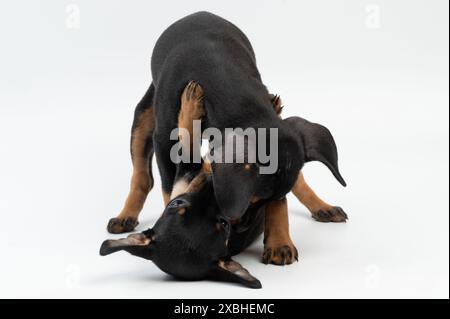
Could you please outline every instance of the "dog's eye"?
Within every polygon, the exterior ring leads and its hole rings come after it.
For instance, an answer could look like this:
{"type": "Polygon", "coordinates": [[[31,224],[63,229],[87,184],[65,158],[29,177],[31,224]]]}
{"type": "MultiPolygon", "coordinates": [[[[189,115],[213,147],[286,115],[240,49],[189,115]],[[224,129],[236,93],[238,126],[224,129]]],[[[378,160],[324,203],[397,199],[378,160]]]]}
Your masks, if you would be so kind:
{"type": "Polygon", "coordinates": [[[223,229],[228,230],[230,227],[230,222],[226,219],[222,217],[221,218],[220,216],[218,221],[223,229]]]}
{"type": "Polygon", "coordinates": [[[187,201],[182,199],[175,199],[168,204],[168,208],[177,208],[189,206],[187,205],[187,201]]]}

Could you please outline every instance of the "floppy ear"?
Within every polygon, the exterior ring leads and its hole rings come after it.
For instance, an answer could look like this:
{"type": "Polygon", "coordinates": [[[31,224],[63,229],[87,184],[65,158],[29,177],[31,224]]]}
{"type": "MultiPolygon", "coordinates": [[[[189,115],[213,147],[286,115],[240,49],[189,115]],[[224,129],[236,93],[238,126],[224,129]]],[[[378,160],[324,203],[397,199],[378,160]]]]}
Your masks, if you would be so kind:
{"type": "Polygon", "coordinates": [[[231,163],[211,163],[212,173],[212,177],[215,197],[222,215],[233,220],[240,218],[244,213],[250,204],[251,199],[256,191],[257,174],[253,166],[247,166],[243,164],[231,163]]]}
{"type": "Polygon", "coordinates": [[[216,265],[212,275],[213,279],[225,281],[234,282],[240,283],[249,288],[258,289],[262,288],[261,282],[250,274],[250,273],[237,262],[231,260],[220,260],[217,265],[216,265]]]}
{"type": "Polygon", "coordinates": [[[297,136],[299,140],[299,145],[303,148],[304,154],[303,162],[319,161],[328,167],[338,181],[345,187],[346,183],[340,173],[338,167],[338,157],[336,144],[330,131],[325,127],[319,124],[312,123],[300,117],[289,117],[283,121],[297,136]]]}
{"type": "Polygon", "coordinates": [[[114,253],[118,251],[124,250],[134,255],[148,259],[148,247],[151,242],[151,237],[144,234],[146,233],[138,233],[130,235],[126,238],[115,240],[105,240],[102,244],[100,250],[100,255],[105,256],[114,253]]]}

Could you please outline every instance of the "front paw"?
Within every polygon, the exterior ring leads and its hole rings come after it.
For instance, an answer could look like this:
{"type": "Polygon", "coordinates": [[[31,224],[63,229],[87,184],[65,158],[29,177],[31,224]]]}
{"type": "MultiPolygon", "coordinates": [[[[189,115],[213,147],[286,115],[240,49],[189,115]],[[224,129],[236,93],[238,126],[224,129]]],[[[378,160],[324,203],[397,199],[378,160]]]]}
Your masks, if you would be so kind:
{"type": "Polygon", "coordinates": [[[203,90],[201,86],[197,83],[193,81],[190,81],[183,91],[181,99],[182,103],[181,104],[181,111],[183,116],[187,116],[194,120],[197,119],[201,119],[205,114],[205,112],[202,101],[203,101],[203,90]]]}
{"type": "Polygon", "coordinates": [[[338,223],[346,222],[348,220],[348,216],[347,215],[343,209],[339,207],[329,207],[331,208],[322,209],[317,212],[312,214],[312,217],[317,221],[327,223],[329,222],[338,223]]]}
{"type": "Polygon", "coordinates": [[[295,261],[298,261],[298,252],[296,248],[293,244],[284,244],[280,245],[265,245],[262,260],[263,264],[267,264],[271,263],[277,265],[287,265],[291,264],[295,261]]]}
{"type": "Polygon", "coordinates": [[[123,219],[119,218],[113,218],[109,220],[107,227],[107,231],[112,234],[117,234],[129,232],[133,231],[138,224],[138,222],[136,218],[132,217],[128,217],[123,219]]]}

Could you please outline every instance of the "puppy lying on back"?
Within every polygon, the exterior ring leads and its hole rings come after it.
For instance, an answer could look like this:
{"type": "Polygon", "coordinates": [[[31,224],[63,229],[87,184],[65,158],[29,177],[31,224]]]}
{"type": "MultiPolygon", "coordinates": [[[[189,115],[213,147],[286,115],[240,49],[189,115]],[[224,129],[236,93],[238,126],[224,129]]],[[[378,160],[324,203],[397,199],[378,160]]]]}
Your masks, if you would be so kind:
{"type": "MultiPolygon", "coordinates": [[[[348,218],[342,209],[330,205],[319,199],[306,183],[301,172],[304,163],[315,160],[325,164],[341,184],[346,185],[337,167],[337,150],[330,132],[324,127],[297,117],[280,119],[281,100],[269,93],[263,84],[257,69],[253,50],[246,36],[235,26],[222,18],[206,12],[200,12],[181,19],[168,28],[158,40],[152,55],[152,71],[153,81],[144,97],[136,108],[132,131],[131,146],[133,173],[130,192],[122,212],[108,223],[108,231],[112,233],[133,231],[147,195],[153,184],[151,161],[155,152],[162,181],[164,202],[167,206],[163,214],[152,229],[117,241],[104,241],[101,250],[102,256],[122,249],[151,260],[164,271],[177,277],[188,279],[210,278],[237,281],[254,288],[261,286],[258,280],[230,257],[244,249],[264,230],[263,262],[287,265],[297,259],[297,250],[289,236],[286,194],[291,191],[306,205],[316,220],[324,222],[343,222],[348,218]],[[244,162],[201,162],[177,163],[171,157],[171,151],[177,142],[170,137],[174,129],[182,128],[194,135],[192,120],[201,120],[202,131],[215,128],[223,138],[212,141],[217,149],[223,148],[228,142],[227,128],[255,129],[257,140],[269,140],[270,136],[261,137],[261,129],[275,130],[278,154],[276,171],[264,174],[266,166],[258,160],[252,162],[248,149],[243,149],[244,162]]],[[[182,148],[192,147],[195,141],[181,137],[182,148]]]]}

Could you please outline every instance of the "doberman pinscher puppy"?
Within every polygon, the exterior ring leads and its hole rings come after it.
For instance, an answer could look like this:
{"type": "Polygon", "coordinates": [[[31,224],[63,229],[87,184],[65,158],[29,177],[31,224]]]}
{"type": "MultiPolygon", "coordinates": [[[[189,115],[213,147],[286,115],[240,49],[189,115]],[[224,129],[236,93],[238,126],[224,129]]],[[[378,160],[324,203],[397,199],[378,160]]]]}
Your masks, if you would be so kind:
{"type": "MultiPolygon", "coordinates": [[[[287,202],[285,196],[290,190],[311,212],[314,219],[323,222],[343,222],[348,218],[341,208],[332,206],[319,199],[306,183],[301,172],[304,163],[316,160],[325,164],[341,184],[346,185],[337,167],[337,150],[332,136],[326,128],[297,117],[281,119],[281,100],[267,91],[257,70],[254,52],[246,36],[233,24],[211,13],[201,12],[187,16],[171,25],[157,41],[152,57],[152,84],[136,109],[132,130],[131,147],[133,170],[130,193],[119,216],[110,220],[107,230],[112,233],[130,232],[136,227],[139,213],[153,184],[151,161],[155,152],[162,181],[164,202],[167,206],[163,214],[152,229],[117,241],[104,241],[101,250],[102,256],[122,249],[151,260],[164,271],[177,277],[187,279],[213,278],[240,282],[255,289],[261,286],[258,280],[230,257],[249,246],[264,230],[264,247],[263,262],[282,265],[291,263],[297,259],[297,251],[289,235],[287,202]],[[246,162],[242,163],[174,163],[170,156],[172,148],[177,141],[171,140],[171,132],[178,127],[193,133],[192,120],[201,120],[202,129],[215,128],[222,132],[227,128],[278,129],[278,169],[273,174],[260,174],[261,163],[246,162]]],[[[180,136],[182,148],[190,147],[195,141],[180,136]]]]}

